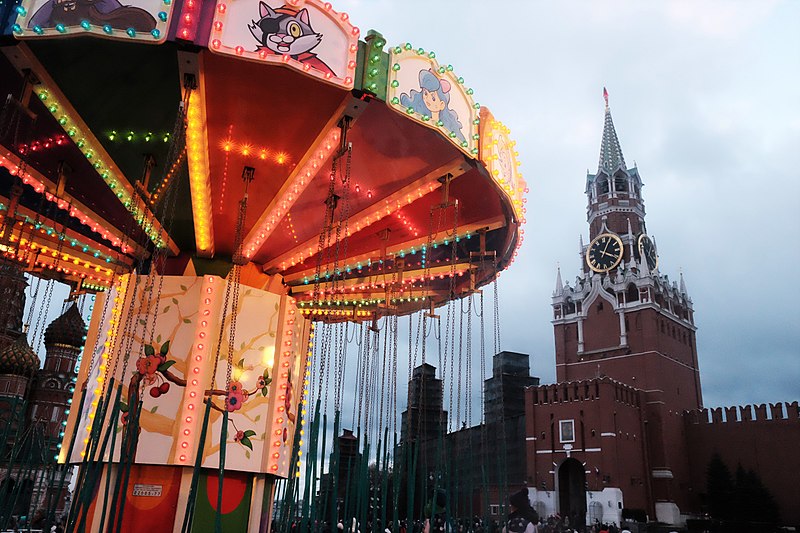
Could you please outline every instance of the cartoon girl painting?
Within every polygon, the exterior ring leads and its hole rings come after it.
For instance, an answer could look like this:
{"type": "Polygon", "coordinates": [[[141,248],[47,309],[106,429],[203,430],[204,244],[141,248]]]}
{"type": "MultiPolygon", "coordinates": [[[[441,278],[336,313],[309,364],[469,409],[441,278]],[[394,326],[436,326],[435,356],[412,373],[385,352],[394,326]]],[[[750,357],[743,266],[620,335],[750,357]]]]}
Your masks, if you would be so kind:
{"type": "Polygon", "coordinates": [[[435,123],[440,123],[444,128],[453,133],[460,142],[467,142],[462,130],[462,125],[456,112],[449,107],[451,84],[445,79],[437,77],[432,70],[428,69],[419,71],[419,79],[420,91],[411,89],[410,96],[405,93],[401,94],[400,101],[403,106],[413,109],[417,113],[429,117],[435,123]]]}

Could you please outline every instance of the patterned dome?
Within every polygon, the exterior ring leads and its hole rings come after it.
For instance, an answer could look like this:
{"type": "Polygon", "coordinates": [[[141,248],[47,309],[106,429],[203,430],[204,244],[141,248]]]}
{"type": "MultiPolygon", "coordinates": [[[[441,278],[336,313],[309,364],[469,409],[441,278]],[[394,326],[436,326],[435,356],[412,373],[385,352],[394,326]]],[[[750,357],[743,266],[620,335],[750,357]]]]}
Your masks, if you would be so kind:
{"type": "Polygon", "coordinates": [[[86,325],[79,312],[77,306],[73,303],[67,311],[59,317],[54,320],[46,329],[44,337],[45,346],[51,346],[57,344],[65,345],[77,348],[81,348],[84,344],[84,337],[86,333],[86,325]]]}
{"type": "Polygon", "coordinates": [[[10,344],[0,352],[0,374],[31,375],[40,369],[40,360],[28,343],[26,335],[20,335],[15,341],[10,344]]]}

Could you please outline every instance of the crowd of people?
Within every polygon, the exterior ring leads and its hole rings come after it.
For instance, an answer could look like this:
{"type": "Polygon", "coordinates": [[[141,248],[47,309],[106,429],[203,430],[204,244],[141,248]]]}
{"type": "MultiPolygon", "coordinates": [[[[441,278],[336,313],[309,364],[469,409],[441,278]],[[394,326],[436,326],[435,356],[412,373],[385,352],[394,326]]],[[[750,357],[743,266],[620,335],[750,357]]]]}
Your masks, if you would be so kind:
{"type": "MultiPolygon", "coordinates": [[[[424,509],[425,519],[409,520],[400,520],[396,525],[390,521],[384,525],[379,519],[361,524],[354,518],[348,523],[341,521],[334,527],[324,521],[313,524],[310,531],[317,533],[485,533],[631,533],[626,530],[621,530],[614,524],[606,524],[598,522],[591,526],[580,525],[578,520],[556,515],[541,518],[529,503],[527,490],[524,489],[509,495],[509,513],[505,520],[491,519],[487,521],[478,516],[471,518],[448,518],[446,511],[446,492],[438,489],[424,509]]],[[[273,524],[273,531],[288,531],[288,533],[299,533],[302,528],[302,521],[296,521],[289,524],[288,529],[276,528],[277,524],[273,524]]]]}

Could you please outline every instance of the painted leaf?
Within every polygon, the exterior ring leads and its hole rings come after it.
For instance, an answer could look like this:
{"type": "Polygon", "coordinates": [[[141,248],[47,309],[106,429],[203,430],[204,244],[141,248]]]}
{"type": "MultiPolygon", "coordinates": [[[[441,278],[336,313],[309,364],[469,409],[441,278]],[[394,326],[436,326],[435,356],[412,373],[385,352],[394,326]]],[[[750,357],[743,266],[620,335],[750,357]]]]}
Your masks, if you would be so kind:
{"type": "Polygon", "coordinates": [[[184,285],[180,285],[180,289],[183,291],[187,291],[189,289],[184,285]]]}
{"type": "Polygon", "coordinates": [[[243,359],[241,359],[237,364],[238,367],[243,369],[245,364],[245,360],[243,359]]]}
{"type": "Polygon", "coordinates": [[[254,422],[258,422],[260,420],[261,416],[262,415],[258,415],[254,418],[254,422]]]}
{"type": "Polygon", "coordinates": [[[172,300],[173,304],[177,304],[176,305],[178,304],[178,300],[177,299],[173,297],[171,300],[172,300]]]}
{"type": "Polygon", "coordinates": [[[259,351],[263,351],[265,348],[264,346],[260,346],[256,349],[259,351]]]}
{"type": "Polygon", "coordinates": [[[158,408],[158,406],[154,406],[150,411],[151,413],[155,414],[158,408]]]}
{"type": "Polygon", "coordinates": [[[168,360],[158,366],[157,370],[162,373],[166,371],[177,362],[174,360],[168,360]]]}
{"type": "Polygon", "coordinates": [[[249,459],[250,459],[251,456],[250,451],[246,451],[245,454],[246,458],[249,459]]]}
{"type": "Polygon", "coordinates": [[[161,345],[160,352],[162,356],[166,356],[169,350],[170,342],[168,339],[164,344],[161,345]]]}
{"type": "Polygon", "coordinates": [[[270,331],[269,334],[270,337],[274,338],[276,334],[274,333],[276,332],[270,331]]]}
{"type": "Polygon", "coordinates": [[[256,432],[252,430],[248,430],[244,431],[244,437],[246,437],[248,438],[256,435],[256,432]]]}
{"type": "MultiPolygon", "coordinates": [[[[252,450],[252,444],[249,438],[245,437],[240,440],[240,442],[241,444],[246,447],[252,450]]],[[[248,457],[249,459],[249,454],[248,457]]]]}
{"type": "Polygon", "coordinates": [[[144,351],[146,356],[150,356],[155,355],[155,350],[153,346],[145,343],[144,347],[144,351]]]}
{"type": "Polygon", "coordinates": [[[171,306],[169,305],[168,305],[163,308],[162,313],[167,313],[169,310],[171,306]]]}
{"type": "Polygon", "coordinates": [[[128,408],[128,404],[124,402],[120,402],[120,406],[119,408],[121,412],[128,412],[129,406],[128,408]]]}
{"type": "Polygon", "coordinates": [[[261,393],[263,397],[266,397],[268,393],[268,389],[267,387],[263,387],[261,390],[261,393]]]}
{"type": "Polygon", "coordinates": [[[138,319],[140,320],[138,321],[141,325],[145,325],[147,324],[146,320],[142,319],[138,319]]]}
{"type": "Polygon", "coordinates": [[[185,318],[184,317],[183,322],[187,324],[191,323],[191,320],[187,318],[185,318]]]}
{"type": "Polygon", "coordinates": [[[156,338],[156,340],[159,344],[161,341],[161,339],[162,337],[160,333],[156,338]]]}
{"type": "Polygon", "coordinates": [[[245,296],[249,296],[252,292],[252,290],[251,289],[247,289],[245,292],[245,296]]]}

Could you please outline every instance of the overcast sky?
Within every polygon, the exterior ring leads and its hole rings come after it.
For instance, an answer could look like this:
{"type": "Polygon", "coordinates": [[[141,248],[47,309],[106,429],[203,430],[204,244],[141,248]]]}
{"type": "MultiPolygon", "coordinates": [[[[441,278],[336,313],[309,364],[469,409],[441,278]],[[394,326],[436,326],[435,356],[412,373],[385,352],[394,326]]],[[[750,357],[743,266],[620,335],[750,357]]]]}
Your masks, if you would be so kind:
{"type": "MultiPolygon", "coordinates": [[[[478,100],[509,126],[518,144],[523,173],[530,187],[526,239],[517,261],[500,278],[502,349],[530,353],[533,373],[547,383],[555,381],[554,344],[550,302],[559,262],[565,280],[573,280],[580,270],[579,235],[588,236],[584,190],[586,170],[596,171],[603,123],[603,86],[608,88],[613,117],[626,162],[637,165],[643,180],[648,229],[658,242],[661,272],[676,280],[682,270],[694,304],[704,403],[709,406],[800,400],[800,284],[796,278],[800,255],[800,47],[800,2],[740,1],[490,1],[337,0],[333,8],[347,12],[363,33],[376,28],[392,46],[406,41],[436,53],[441,63],[452,63],[478,100]]],[[[406,327],[400,336],[398,412],[405,409],[408,352],[406,327]]],[[[357,353],[350,353],[343,403],[345,428],[352,417],[357,353]]],[[[473,407],[479,420],[480,371],[476,364],[472,378],[473,407]]],[[[63,294],[56,293],[50,322],[58,313],[63,294]]],[[[449,384],[445,385],[445,408],[449,402],[449,384]]],[[[435,351],[429,351],[428,360],[436,363],[435,351]]]]}
{"type": "Polygon", "coordinates": [[[391,46],[405,41],[435,52],[475,89],[475,98],[509,126],[518,144],[523,173],[530,186],[525,243],[516,262],[500,279],[503,349],[531,353],[533,373],[545,383],[555,381],[554,346],[550,304],[558,262],[565,279],[573,280],[580,270],[579,235],[587,236],[584,189],[586,170],[596,171],[603,123],[602,87],[608,88],[612,113],[627,164],[637,163],[643,180],[648,228],[657,240],[662,272],[676,280],[682,270],[695,310],[698,349],[705,406],[714,406],[800,399],[800,290],[796,273],[800,258],[800,52],[800,2],[724,1],[440,1],[338,0],[333,8],[347,12],[365,36],[367,29],[380,30],[391,46]]]}

